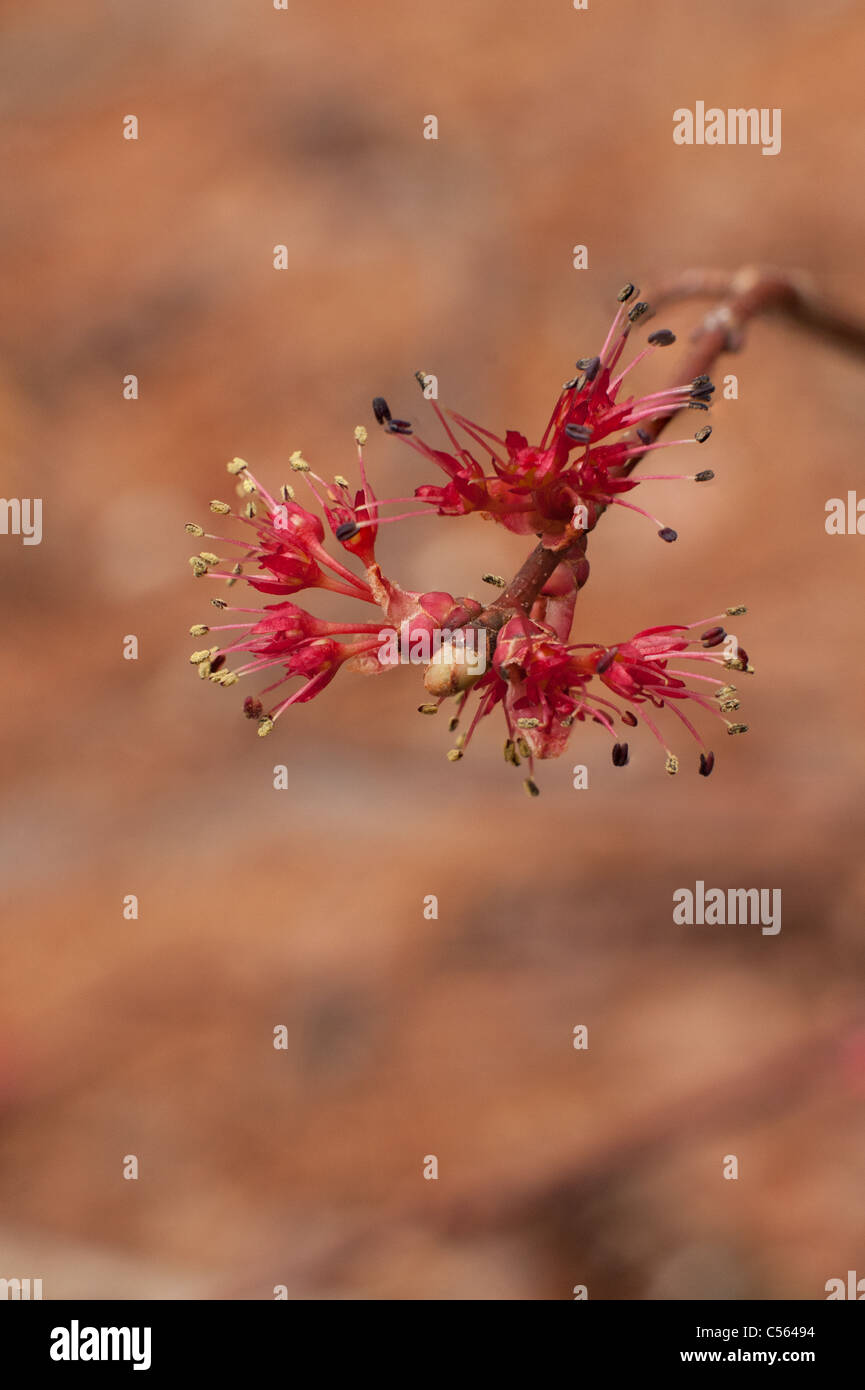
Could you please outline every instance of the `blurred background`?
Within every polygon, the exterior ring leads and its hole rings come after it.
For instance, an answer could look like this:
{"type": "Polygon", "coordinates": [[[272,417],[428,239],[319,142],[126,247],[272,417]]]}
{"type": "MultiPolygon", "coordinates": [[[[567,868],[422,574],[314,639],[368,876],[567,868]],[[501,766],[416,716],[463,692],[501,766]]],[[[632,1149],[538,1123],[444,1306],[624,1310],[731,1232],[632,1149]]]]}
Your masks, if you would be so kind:
{"type": "MultiPolygon", "coordinates": [[[[757,669],[741,686],[748,738],[722,740],[712,780],[695,776],[696,752],[678,739],[683,772],[669,779],[650,736],[634,739],[628,771],[614,770],[602,730],[577,729],[567,758],[540,766],[536,802],[502,759],[498,719],[453,766],[445,723],[419,717],[420,675],[407,669],[373,682],[344,672],[319,699],[286,715],[266,741],[238,713],[244,692],[197,682],[187,659],[215,588],[192,581],[184,525],[229,491],[224,461],[238,453],[275,486],[297,448],[323,473],[354,475],[353,426],[371,426],[368,466],[381,495],[404,495],[431,475],[402,444],[371,431],[374,393],[436,435],[412,372],[435,372],[442,401],[492,428],[539,433],[576,358],[599,350],[622,281],[650,285],[684,269],[768,262],[810,273],[828,296],[865,315],[865,99],[861,79],[865,12],[851,0],[671,3],[485,0],[272,7],[270,0],[99,3],[0,5],[6,194],[1,212],[0,406],[3,496],[44,498],[43,544],[0,536],[4,648],[0,1078],[0,1277],[42,1277],[45,1298],[271,1298],[278,1283],[295,1299],[569,1299],[579,1283],[596,1299],[824,1298],[825,1280],[864,1268],[865,1062],[861,538],[825,535],[825,500],[861,486],[865,365],[777,320],[758,322],[720,371],[738,375],[739,399],[717,401],[707,488],[652,483],[639,499],[680,531],[673,548],[631,513],[606,516],[589,544],[592,577],[579,602],[575,640],[608,640],[748,602],[738,633],[757,669]],[[696,104],[783,108],[783,152],[673,145],[672,111],[696,104]],[[783,889],[783,931],[674,926],[671,893],[693,883],[783,889]],[[290,790],[273,789],[273,764],[289,765],[290,790]],[[572,789],[574,763],[589,766],[589,790],[572,789]],[[726,1154],[739,1156],[739,1181],[721,1179],[726,1154]],[[139,896],[139,920],[123,919],[124,895],[139,896]],[[139,1180],[123,1180],[124,1155],[139,1157],[139,1180]],[[139,140],[121,138],[125,115],[139,117],[139,140]],[[439,1181],[422,1179],[425,1155],[438,1156],[439,1181]],[[572,268],[573,245],[588,246],[588,270],[572,268]],[[139,637],[139,660],[122,659],[126,635],[139,637]],[[588,1051],[571,1046],[576,1024],[589,1028],[588,1051]],[[128,373],[139,376],[139,400],[121,394],[128,373]]],[[[380,560],[403,585],[482,595],[481,573],[513,574],[529,547],[477,518],[410,521],[381,533],[380,560]]],[[[686,338],[705,306],[682,305],[655,320],[686,338]]],[[[649,391],[669,382],[676,347],[637,383],[649,391]]]]}

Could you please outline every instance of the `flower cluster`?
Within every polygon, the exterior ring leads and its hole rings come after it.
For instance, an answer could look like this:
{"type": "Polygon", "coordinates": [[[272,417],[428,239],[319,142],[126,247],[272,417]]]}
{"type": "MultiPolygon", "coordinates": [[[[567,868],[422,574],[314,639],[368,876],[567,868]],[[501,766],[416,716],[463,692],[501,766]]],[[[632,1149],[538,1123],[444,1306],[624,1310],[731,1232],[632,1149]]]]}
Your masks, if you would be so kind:
{"type": "MultiPolygon", "coordinates": [[[[501,439],[462,416],[432,405],[448,437],[450,451],[435,449],[418,439],[409,421],[394,418],[382,397],[372,402],[376,420],[447,474],[445,485],[424,484],[410,498],[376,499],[364,468],[365,427],[355,429],[360,487],[337,475],[331,484],[316,474],[298,451],[288,463],[310,488],[325,519],[301,505],[287,483],[274,498],[241,458],[228,464],[239,494],[238,504],[211,501],[214,516],[239,522],[246,535],[218,535],[190,522],[186,530],[223,551],[203,550],[189,560],[194,574],[232,588],[239,582],[276,601],[256,608],[235,606],[220,596],[211,601],[231,622],[193,625],[193,636],[219,634],[217,644],[191,653],[200,676],[228,688],[242,677],[263,675],[266,683],[242,705],[264,737],[287,708],[318,696],[342,667],[364,674],[379,674],[394,664],[384,656],[396,626],[407,643],[455,629],[482,641],[487,660],[470,668],[457,657],[426,670],[424,713],[436,713],[445,699],[458,698],[449,729],[456,731],[475,696],[474,715],[447,755],[458,762],[480,721],[501,704],[506,727],[505,761],[528,764],[527,791],[535,796],[534,760],[559,756],[566,748],[574,725],[594,721],[612,737],[612,763],[626,766],[630,748],[617,727],[644,724],[665,749],[667,772],[678,771],[678,760],[656,721],[656,711],[668,710],[698,743],[700,775],[710,775],[715,758],[683,706],[724,717],[739,707],[735,688],[704,665],[750,672],[749,658],[724,631],[724,616],[745,613],[741,606],[699,623],[649,628],[616,645],[569,641],[578,590],[589,575],[584,540],[605,508],[616,504],[649,515],[622,497],[651,476],[632,476],[633,464],[657,444],[651,429],[682,409],[708,410],[713,388],[707,377],[641,398],[623,397],[622,383],[636,363],[675,340],[666,329],[649,334],[648,346],[616,374],[631,328],[648,312],[630,284],[619,294],[620,306],[600,355],[578,362],[578,376],[566,382],[538,446],[512,430],[501,439]],[[446,517],[476,512],[519,534],[535,534],[560,560],[526,606],[517,601],[491,621],[475,598],[406,590],[384,575],[375,555],[380,525],[431,512],[446,517]],[[293,601],[302,590],[332,591],[367,605],[362,621],[325,622],[293,601]],[[408,500],[422,503],[422,511],[383,516],[382,509],[408,500]],[[483,464],[456,436],[458,427],[489,460],[483,464]],[[327,527],[338,554],[325,543],[327,527]]],[[[688,475],[653,475],[704,481],[714,476],[707,470],[688,475]]],[[[676,533],[653,518],[664,541],[676,540],[676,533]]],[[[705,425],[694,438],[702,444],[712,431],[705,425]]],[[[729,734],[748,726],[725,720],[729,734]]]]}
{"type": "MultiPolygon", "coordinates": [[[[709,468],[695,473],[631,476],[634,462],[652,450],[671,446],[668,442],[654,443],[645,427],[685,409],[708,411],[714,387],[708,376],[642,397],[622,396],[624,379],[644,359],[675,342],[675,335],[667,329],[650,333],[647,346],[614,376],[633,327],[650,311],[647,303],[638,300],[627,308],[636,291],[630,283],[619,294],[620,305],[600,354],[577,362],[578,375],[565,383],[539,445],[531,445],[525,435],[509,429],[503,439],[454,411],[448,413],[487,461],[481,462],[459,438],[436,403],[432,405],[447,435],[452,450],[434,449],[416,436],[409,421],[392,418],[386,402],[378,397],[373,405],[378,421],[448,475],[445,485],[422,485],[414,497],[447,517],[477,512],[519,534],[539,534],[546,543],[559,545],[563,537],[591,530],[605,507],[618,504],[652,519],[663,541],[673,542],[677,532],[622,497],[643,482],[682,478],[703,483],[715,476],[709,468]],[[633,428],[634,438],[613,438],[633,428]]],[[[706,424],[689,440],[674,441],[678,444],[705,443],[712,431],[706,424]]]]}

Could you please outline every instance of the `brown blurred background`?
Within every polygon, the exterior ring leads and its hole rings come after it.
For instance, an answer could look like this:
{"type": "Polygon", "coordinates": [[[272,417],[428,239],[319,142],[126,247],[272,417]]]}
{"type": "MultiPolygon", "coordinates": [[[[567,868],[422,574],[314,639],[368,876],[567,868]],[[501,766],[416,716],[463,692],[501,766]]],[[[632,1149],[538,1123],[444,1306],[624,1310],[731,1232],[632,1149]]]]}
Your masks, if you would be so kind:
{"type": "MultiPolygon", "coordinates": [[[[281,13],[266,0],[62,4],[3,5],[2,96],[7,195],[3,202],[0,388],[3,496],[44,498],[43,544],[0,536],[4,639],[0,1116],[0,1276],[43,1277],[45,1297],[271,1298],[278,1283],[294,1298],[558,1299],[585,1283],[591,1298],[823,1298],[826,1279],[865,1270],[862,793],[862,539],[824,534],[824,502],[862,485],[865,365],[776,321],[755,324],[742,355],[724,360],[741,393],[715,409],[711,487],[650,484],[640,499],[681,532],[669,548],[635,515],[608,515],[589,544],[593,578],[580,599],[576,637],[614,641],[650,624],[692,620],[747,600],[739,631],[758,672],[744,687],[748,738],[722,741],[715,777],[703,782],[684,738],[682,774],[671,780],[648,735],[618,773],[601,730],[577,730],[569,757],[540,767],[541,799],[530,802],[501,758],[501,728],[485,729],[462,764],[448,764],[444,722],[420,719],[415,671],[370,681],[346,674],[262,741],[238,714],[241,696],[194,680],[187,632],[216,590],[191,580],[184,524],[227,490],[224,460],[239,453],[275,485],[297,447],[324,473],[354,473],[351,431],[382,392],[397,413],[424,419],[413,370],[436,372],[443,401],[490,426],[538,433],[575,358],[598,350],[621,282],[760,261],[803,270],[865,316],[862,62],[865,13],[851,2],[592,0],[584,13],[565,0],[295,5],[281,13]],[[696,102],[783,108],[783,149],[676,147],[671,113],[696,102]],[[674,927],[671,893],[701,878],[710,886],[782,887],[783,929],[674,927]],[[573,763],[589,764],[590,790],[571,789],[573,763]],[[291,791],[272,789],[277,762],[289,764],[291,791]],[[139,636],[140,660],[122,660],[124,635],[139,636]],[[140,118],[138,142],[121,139],[124,115],[140,118]],[[140,920],[123,920],[122,898],[139,895],[140,920]],[[589,270],[571,268],[574,244],[589,246],[589,270]],[[125,1154],[140,1158],[139,1181],[122,1179],[125,1154]],[[740,1180],[720,1177],[728,1153],[739,1156],[740,1180]],[[122,399],[126,374],[139,376],[140,400],[122,399]],[[288,245],[289,269],[272,269],[274,244],[288,245]],[[577,1023],[589,1027],[588,1052],[570,1046],[577,1023]],[[438,142],[421,138],[425,115],[439,117],[438,142]],[[439,1157],[439,1181],[422,1180],[426,1154],[439,1157]],[[273,1050],[275,1025],[287,1025],[289,1049],[273,1050]]],[[[406,585],[480,595],[482,572],[513,573],[528,546],[475,519],[409,522],[382,532],[381,560],[406,585]]],[[[367,460],[381,493],[400,496],[430,476],[405,448],[374,433],[367,460]]],[[[686,334],[701,310],[685,305],[655,323],[686,334]]]]}

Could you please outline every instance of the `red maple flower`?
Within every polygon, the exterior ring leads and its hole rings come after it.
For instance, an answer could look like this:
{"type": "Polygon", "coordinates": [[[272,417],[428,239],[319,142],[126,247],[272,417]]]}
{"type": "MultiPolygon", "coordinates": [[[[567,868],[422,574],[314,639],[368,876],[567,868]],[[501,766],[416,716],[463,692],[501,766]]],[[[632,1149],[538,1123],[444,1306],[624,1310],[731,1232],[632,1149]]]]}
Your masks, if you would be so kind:
{"type": "MultiPolygon", "coordinates": [[[[589,720],[604,727],[613,739],[613,763],[621,767],[629,762],[629,745],[618,738],[616,722],[632,728],[642,722],[665,749],[667,773],[676,774],[680,762],[645,706],[669,710],[677,717],[700,746],[699,774],[709,776],[714,768],[714,755],[680,704],[688,701],[724,720],[729,734],[747,732],[747,726],[723,718],[740,706],[735,688],[724,679],[670,666],[670,660],[705,662],[731,670],[752,671],[744,649],[715,651],[730,640],[718,617],[687,625],[669,625],[643,630],[628,641],[611,646],[588,643],[570,644],[561,640],[551,626],[518,615],[505,624],[498,635],[491,670],[473,687],[479,701],[475,716],[453,752],[461,757],[478,723],[501,702],[507,727],[505,760],[519,766],[520,756],[529,762],[528,790],[535,795],[534,759],[557,757],[566,749],[574,724],[589,720]],[[687,683],[694,680],[715,686],[714,700],[687,683]],[[618,704],[598,689],[598,683],[618,697],[618,704]],[[708,622],[714,624],[695,638],[691,633],[708,622]]],[[[719,616],[744,614],[746,608],[738,606],[719,616]]],[[[466,691],[460,703],[460,714],[472,692],[466,691]]]]}
{"type": "MultiPolygon", "coordinates": [[[[624,767],[631,755],[621,729],[644,723],[665,751],[667,772],[676,773],[679,763],[662,728],[667,710],[700,745],[700,775],[709,776],[715,760],[692,718],[707,711],[721,718],[739,708],[735,687],[708,672],[704,663],[746,672],[753,668],[717,617],[697,624],[650,627],[615,645],[570,641],[577,594],[589,575],[584,538],[606,506],[619,505],[643,512],[622,496],[650,478],[632,476],[633,462],[660,445],[642,428],[687,408],[708,409],[714,387],[706,376],[641,398],[623,394],[623,383],[634,365],[675,339],[667,329],[650,334],[647,347],[623,370],[618,367],[633,326],[648,310],[628,284],[600,354],[577,362],[578,376],[565,383],[539,445],[510,429],[502,439],[464,417],[431,404],[448,437],[451,451],[434,449],[415,436],[410,421],[394,419],[382,397],[372,402],[376,420],[446,472],[446,484],[420,486],[412,498],[377,499],[364,469],[365,427],[355,429],[360,485],[354,489],[342,475],[326,483],[297,451],[289,465],[308,485],[325,519],[301,505],[287,484],[273,497],[241,458],[228,463],[241,499],[239,507],[213,500],[211,510],[246,527],[246,537],[213,534],[192,523],[186,530],[227,551],[228,559],[204,549],[190,561],[195,576],[215,578],[231,588],[240,582],[276,601],[259,608],[232,606],[222,597],[211,602],[233,620],[219,625],[196,624],[192,635],[219,634],[219,644],[191,655],[201,677],[230,688],[242,677],[266,674],[264,687],[244,700],[243,711],[267,735],[285,709],[319,695],[342,668],[374,675],[408,659],[426,665],[424,713],[436,713],[443,701],[456,695],[459,707],[449,726],[455,732],[470,701],[477,699],[471,722],[447,756],[460,761],[478,724],[501,704],[506,727],[505,758],[511,764],[529,763],[526,787],[535,796],[534,760],[558,757],[567,748],[575,725],[598,724],[613,739],[612,762],[624,767]],[[486,610],[479,601],[438,590],[423,593],[405,589],[383,573],[375,554],[380,526],[416,515],[454,516],[477,512],[519,534],[536,533],[558,562],[541,585],[512,591],[535,596],[486,610]],[[299,592],[320,589],[364,603],[364,612],[345,621],[324,621],[293,601],[299,592]],[[382,516],[382,507],[420,501],[421,511],[382,516]],[[403,655],[391,655],[397,627],[403,655]],[[343,559],[326,543],[326,526],[343,559]],[[461,444],[449,421],[473,443],[461,444]]],[[[676,533],[653,518],[663,539],[675,540],[676,533]]],[[[724,720],[729,733],[743,732],[748,726],[724,720]]],[[[714,475],[705,469],[688,477],[703,482],[714,475]]],[[[705,426],[694,437],[701,444],[712,432],[705,426]]]]}
{"type": "MultiPolygon", "coordinates": [[[[676,341],[670,330],[658,330],[649,335],[648,344],[623,370],[614,375],[633,327],[649,309],[643,301],[627,305],[637,291],[630,284],[619,294],[620,306],[599,355],[578,361],[578,375],[565,383],[540,442],[534,446],[523,433],[507,429],[504,439],[456,412],[447,412],[456,427],[473,441],[475,452],[459,438],[436,401],[430,402],[451,444],[450,451],[431,447],[415,434],[410,421],[392,418],[387,402],[378,397],[374,405],[378,421],[448,475],[445,485],[425,484],[416,489],[415,498],[447,517],[477,512],[519,534],[540,534],[548,544],[591,529],[606,506],[621,504],[652,519],[664,541],[676,540],[676,531],[621,497],[643,482],[685,477],[692,481],[707,481],[714,476],[710,469],[689,475],[630,475],[630,464],[652,449],[671,447],[670,442],[652,443],[641,422],[657,421],[685,409],[708,410],[714,387],[705,375],[686,384],[643,396],[623,395],[623,383],[632,369],[653,353],[676,341]],[[626,430],[636,430],[636,438],[612,439],[626,430]]],[[[671,441],[676,444],[705,443],[712,431],[706,425],[690,440],[671,441]]]]}

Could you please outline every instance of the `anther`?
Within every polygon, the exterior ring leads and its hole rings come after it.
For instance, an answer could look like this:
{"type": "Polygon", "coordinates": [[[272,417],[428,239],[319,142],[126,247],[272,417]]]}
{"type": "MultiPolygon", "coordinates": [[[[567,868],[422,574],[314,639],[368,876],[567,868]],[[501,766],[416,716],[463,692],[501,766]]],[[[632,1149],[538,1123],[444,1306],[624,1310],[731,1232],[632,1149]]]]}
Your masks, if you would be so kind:
{"type": "Polygon", "coordinates": [[[208,573],[208,565],[198,556],[194,556],[189,558],[189,563],[192,568],[195,577],[201,577],[208,573]]]}
{"type": "Polygon", "coordinates": [[[535,717],[529,718],[520,718],[516,721],[518,727],[525,729],[530,729],[539,727],[541,720],[535,717]]]}
{"type": "Polygon", "coordinates": [[[736,605],[726,609],[726,614],[729,616],[739,616],[745,614],[748,608],[744,605],[736,605]]]}
{"type": "Polygon", "coordinates": [[[672,345],[676,340],[676,336],[672,331],[665,329],[661,329],[655,331],[649,335],[647,340],[650,345],[657,346],[665,346],[672,345]]]}
{"type": "Polygon", "coordinates": [[[712,433],[712,426],[707,425],[702,427],[696,432],[694,437],[696,441],[701,444],[708,440],[712,433]]]}
{"type": "Polygon", "coordinates": [[[219,558],[214,552],[202,552],[199,553],[202,560],[208,565],[214,565],[219,563],[219,558]]]}
{"type": "Polygon", "coordinates": [[[348,480],[341,475],[335,475],[334,481],[337,486],[344,489],[349,489],[349,485],[348,480]]]}
{"type": "Polygon", "coordinates": [[[644,427],[637,427],[635,433],[642,443],[647,444],[647,445],[653,441],[651,435],[644,427]]]}
{"type": "Polygon", "coordinates": [[[195,523],[185,523],[185,529],[187,533],[196,537],[200,537],[205,534],[204,529],[199,525],[195,523]]]}
{"type": "Polygon", "coordinates": [[[630,711],[625,711],[622,715],[622,722],[631,727],[636,727],[638,723],[637,717],[630,711]]]}
{"type": "Polygon", "coordinates": [[[258,719],[261,717],[263,710],[262,702],[258,699],[248,695],[243,702],[243,713],[249,719],[258,719]]]}
{"type": "Polygon", "coordinates": [[[216,514],[225,515],[231,513],[231,505],[216,499],[210,501],[210,510],[216,514]]]}
{"type": "Polygon", "coordinates": [[[627,743],[617,743],[613,744],[612,755],[612,761],[614,766],[619,767],[626,766],[629,761],[629,747],[627,743]]]}
{"type": "Polygon", "coordinates": [[[677,540],[678,534],[672,527],[664,527],[658,531],[659,537],[666,542],[671,543],[677,540]]]}
{"type": "Polygon", "coordinates": [[[694,481],[701,483],[714,479],[715,475],[714,471],[710,469],[702,470],[694,476],[694,481]]]}
{"type": "Polygon", "coordinates": [[[452,762],[455,762],[462,759],[463,755],[462,751],[458,748],[453,748],[447,751],[447,759],[452,762]]]}
{"type": "Polygon", "coordinates": [[[393,419],[389,418],[386,423],[386,428],[388,432],[397,434],[406,435],[412,434],[413,432],[410,422],[402,419],[393,419]]]}
{"type": "Polygon", "coordinates": [[[448,731],[452,733],[457,729],[459,722],[459,716],[452,716],[448,723],[448,731]]]}
{"type": "Polygon", "coordinates": [[[529,759],[531,755],[531,751],[528,742],[524,737],[521,736],[516,739],[516,748],[521,757],[525,759],[529,759]]]}
{"type": "Polygon", "coordinates": [[[503,577],[487,573],[486,573],[481,576],[483,582],[484,582],[499,588],[506,588],[507,582],[503,577]]]}
{"type": "Polygon", "coordinates": [[[581,374],[577,376],[564,383],[563,382],[562,391],[564,392],[582,388],[585,383],[585,377],[581,374]]]}
{"type": "Polygon", "coordinates": [[[380,424],[391,419],[391,413],[386,400],[382,397],[373,398],[372,407],[376,421],[380,424]]]}
{"type": "Polygon", "coordinates": [[[306,460],[302,457],[302,452],[298,450],[291,454],[289,460],[289,465],[293,471],[308,473],[310,470],[310,466],[306,460]]]}
{"type": "Polygon", "coordinates": [[[418,712],[419,712],[425,715],[435,715],[438,711],[438,705],[428,703],[426,704],[421,704],[418,708],[418,712]]]}
{"type": "Polygon", "coordinates": [[[206,649],[201,651],[195,651],[190,655],[189,660],[191,664],[197,665],[208,660],[210,656],[210,649],[206,649]]]}
{"type": "Polygon", "coordinates": [[[634,284],[629,282],[622,287],[617,296],[617,301],[620,303],[625,303],[634,293],[636,288],[634,284]]]}
{"type": "Polygon", "coordinates": [[[631,323],[634,323],[648,312],[649,306],[647,302],[639,301],[628,311],[628,318],[631,323]]]}
{"type": "Polygon", "coordinates": [[[727,635],[725,629],[720,626],[716,626],[707,630],[701,635],[700,640],[705,649],[709,649],[719,645],[725,640],[727,635]]]}
{"type": "Polygon", "coordinates": [[[504,746],[504,760],[509,763],[515,766],[519,766],[520,760],[516,752],[516,748],[514,742],[510,739],[506,739],[504,746]]]}
{"type": "Polygon", "coordinates": [[[564,433],[571,439],[580,443],[587,443],[591,440],[593,432],[591,428],[585,425],[573,424],[569,424],[565,426],[564,433]]]}
{"type": "Polygon", "coordinates": [[[189,632],[191,636],[201,636],[206,635],[209,631],[209,626],[202,624],[197,624],[190,627],[189,632]]]}
{"type": "Polygon", "coordinates": [[[678,759],[674,754],[670,753],[667,757],[665,767],[666,772],[670,775],[675,775],[679,769],[679,763],[678,759]]]}
{"type": "Polygon", "coordinates": [[[714,753],[710,751],[705,754],[701,752],[700,757],[699,775],[703,777],[707,777],[711,774],[715,762],[714,753]]]}
{"type": "Polygon", "coordinates": [[[599,675],[604,673],[614,662],[618,649],[614,647],[606,651],[598,661],[595,668],[595,674],[599,675]]]}
{"type": "Polygon", "coordinates": [[[745,733],[749,731],[749,725],[742,723],[727,723],[727,730],[729,735],[733,735],[745,733]]]}
{"type": "Polygon", "coordinates": [[[536,783],[531,778],[527,778],[524,782],[525,789],[528,795],[532,797],[538,797],[540,794],[540,790],[536,783]]]}
{"type": "Polygon", "coordinates": [[[368,433],[366,429],[363,425],[357,425],[354,430],[354,437],[357,444],[363,446],[367,443],[368,437],[368,433]]]}
{"type": "Polygon", "coordinates": [[[229,606],[223,599],[215,598],[211,600],[211,605],[218,609],[225,609],[229,606]]]}
{"type": "Polygon", "coordinates": [[[232,475],[237,475],[244,471],[248,466],[245,460],[235,457],[226,465],[228,473],[232,475]]]}
{"type": "Polygon", "coordinates": [[[697,410],[708,411],[710,405],[705,401],[691,397],[686,404],[688,408],[697,410]]]}
{"type": "Polygon", "coordinates": [[[353,521],[348,521],[338,526],[334,533],[337,540],[342,541],[349,539],[359,533],[359,526],[353,521]]]}
{"type": "Polygon", "coordinates": [[[595,356],[590,358],[584,358],[577,361],[576,366],[581,372],[585,373],[586,383],[592,382],[600,369],[601,364],[600,357],[595,356]]]}
{"type": "Polygon", "coordinates": [[[259,737],[264,737],[271,731],[274,726],[274,720],[269,716],[265,716],[259,719],[257,732],[259,737]]]}
{"type": "Polygon", "coordinates": [[[280,494],[283,501],[287,501],[294,500],[295,494],[293,487],[287,483],[281,484],[280,494]]]}

